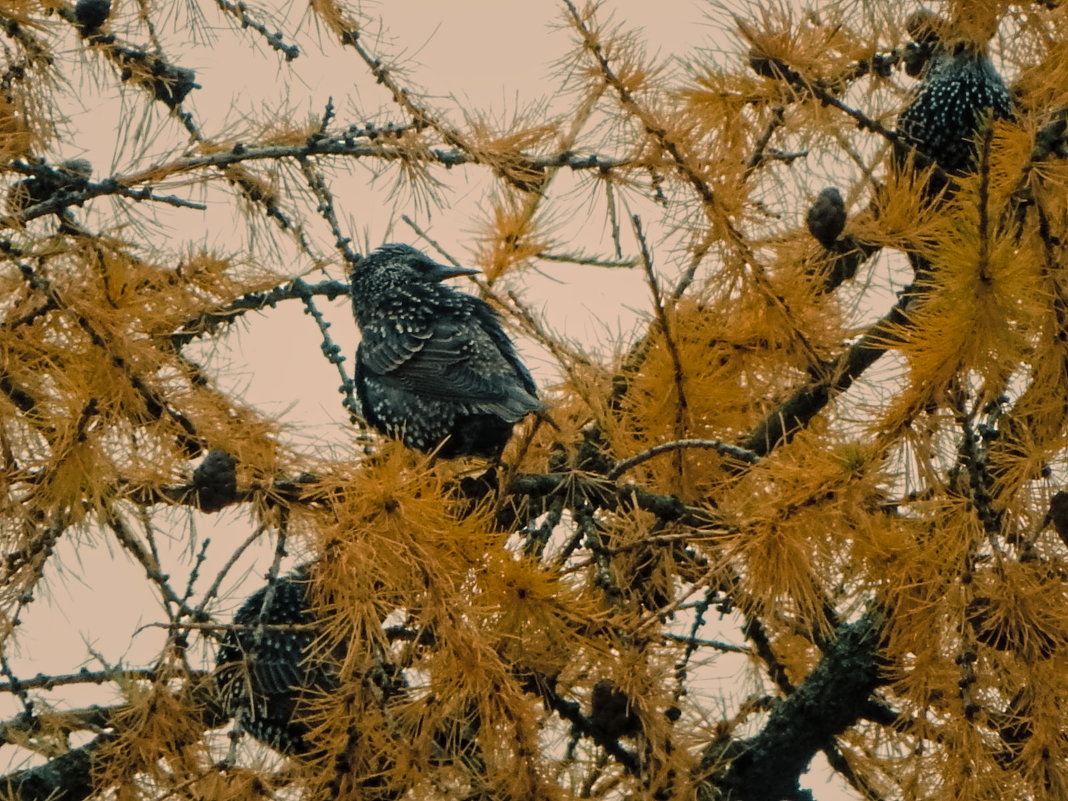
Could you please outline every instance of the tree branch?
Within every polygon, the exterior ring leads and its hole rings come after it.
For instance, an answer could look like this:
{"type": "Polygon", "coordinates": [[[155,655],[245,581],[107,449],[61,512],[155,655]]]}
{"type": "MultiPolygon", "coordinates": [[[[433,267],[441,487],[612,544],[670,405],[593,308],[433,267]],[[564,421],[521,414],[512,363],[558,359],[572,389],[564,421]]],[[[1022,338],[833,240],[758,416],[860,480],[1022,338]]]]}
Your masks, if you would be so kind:
{"type": "MultiPolygon", "coordinates": [[[[841,626],[820,662],[792,694],[775,707],[760,733],[740,743],[740,753],[721,776],[704,785],[698,797],[710,801],[718,796],[716,790],[722,791],[737,801],[764,801],[799,797],[798,779],[816,753],[865,714],[870,694],[886,680],[880,674],[877,653],[884,616],[874,610],[855,622],[841,626]]],[[[707,748],[704,761],[714,753],[707,748]]]]}
{"type": "MultiPolygon", "coordinates": [[[[837,358],[821,366],[822,377],[795,390],[792,395],[757,426],[741,446],[745,450],[760,456],[766,456],[781,444],[788,442],[837,395],[849,388],[856,379],[896,342],[901,328],[909,324],[907,312],[910,303],[915,296],[907,289],[890,311],[868,329],[860,339],[837,358]]],[[[733,470],[738,473],[744,468],[738,467],[733,470]]]]}
{"type": "Polygon", "coordinates": [[[96,791],[92,779],[101,748],[114,739],[116,735],[101,735],[86,745],[63,754],[40,766],[15,772],[0,778],[0,795],[12,801],[81,801],[90,797],[96,791]]]}
{"type": "Polygon", "coordinates": [[[636,466],[660,454],[677,450],[691,448],[714,450],[747,464],[753,464],[759,461],[759,456],[753,452],[716,440],[692,439],[684,439],[657,445],[617,463],[607,475],[608,480],[614,481],[624,473],[636,466]]]}

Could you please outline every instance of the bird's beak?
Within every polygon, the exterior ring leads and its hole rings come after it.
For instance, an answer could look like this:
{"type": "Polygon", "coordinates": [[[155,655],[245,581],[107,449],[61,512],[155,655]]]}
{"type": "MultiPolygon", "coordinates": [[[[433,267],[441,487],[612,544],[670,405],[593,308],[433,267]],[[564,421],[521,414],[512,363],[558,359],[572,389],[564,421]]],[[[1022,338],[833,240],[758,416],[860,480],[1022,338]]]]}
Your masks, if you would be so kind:
{"type": "Polygon", "coordinates": [[[479,270],[451,266],[438,264],[434,276],[434,281],[443,281],[454,277],[480,274],[479,270]]]}

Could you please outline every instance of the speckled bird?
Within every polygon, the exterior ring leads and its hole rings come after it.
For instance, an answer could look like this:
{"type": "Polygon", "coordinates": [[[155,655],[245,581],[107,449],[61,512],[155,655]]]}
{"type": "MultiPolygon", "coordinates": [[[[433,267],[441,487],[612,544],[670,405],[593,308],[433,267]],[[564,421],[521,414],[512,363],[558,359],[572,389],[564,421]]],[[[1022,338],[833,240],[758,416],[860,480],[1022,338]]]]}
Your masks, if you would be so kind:
{"type": "Polygon", "coordinates": [[[268,590],[267,585],[251,595],[235,614],[233,623],[248,628],[228,631],[218,652],[215,677],[225,712],[236,717],[243,729],[256,739],[285,754],[300,755],[311,750],[306,737],[310,728],[297,710],[300,700],[334,690],[337,685],[337,676],[325,661],[309,658],[309,647],[319,632],[309,625],[317,621],[312,611],[311,586],[307,568],[302,567],[275,582],[271,603],[263,609],[268,590]],[[303,625],[309,627],[286,629],[264,627],[258,631],[254,627],[261,622],[268,625],[303,625]]]}
{"type": "MultiPolygon", "coordinates": [[[[982,48],[973,42],[960,41],[944,44],[936,40],[931,46],[930,60],[910,103],[899,115],[896,125],[904,143],[894,149],[898,164],[905,164],[910,151],[908,144],[937,165],[948,175],[962,175],[974,170],[976,163],[976,137],[989,119],[1006,119],[1012,117],[1012,100],[1003,80],[982,48]]],[[[945,184],[943,179],[931,188],[936,189],[945,184]]]]}
{"type": "Polygon", "coordinates": [[[386,244],[359,261],[351,275],[353,311],[362,336],[356,354],[355,385],[365,419],[378,430],[424,452],[435,451],[444,458],[469,455],[498,458],[510,436],[514,423],[543,408],[536,395],[536,387],[492,308],[482,300],[440,282],[477,271],[438,264],[414,248],[403,244],[386,244]]]}

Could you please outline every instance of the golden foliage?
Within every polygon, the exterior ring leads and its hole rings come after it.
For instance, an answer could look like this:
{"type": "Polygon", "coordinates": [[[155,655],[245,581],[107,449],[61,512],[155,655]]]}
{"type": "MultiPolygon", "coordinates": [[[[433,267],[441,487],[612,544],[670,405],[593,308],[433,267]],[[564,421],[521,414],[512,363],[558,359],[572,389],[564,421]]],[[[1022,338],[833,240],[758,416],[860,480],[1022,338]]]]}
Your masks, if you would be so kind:
{"type": "Polygon", "coordinates": [[[312,115],[294,87],[312,87],[268,13],[243,3],[220,5],[227,45],[287,53],[275,96],[236,123],[198,115],[200,99],[171,96],[181,44],[207,32],[200,8],[115,5],[95,28],[71,4],[4,2],[0,11],[0,145],[10,202],[0,249],[0,670],[19,714],[4,725],[6,745],[54,761],[79,751],[71,732],[86,732],[93,797],[124,799],[694,799],[799,797],[798,774],[819,750],[857,797],[931,801],[1063,798],[1068,792],[1068,606],[1057,500],[1068,470],[1068,190],[1063,110],[1068,103],[1068,19],[1063,4],[948,1],[934,30],[993,58],[1013,90],[1014,118],[978,125],[972,172],[949,177],[902,150],[894,119],[916,86],[906,7],[880,2],[714,4],[711,20],[727,38],[687,54],[654,53],[642,33],[610,22],[611,3],[563,4],[561,57],[552,97],[505,118],[446,97],[455,86],[418,93],[356,9],[313,0],[306,26],[279,10],[295,42],[353,73],[354,91],[312,115]],[[350,381],[352,343],[332,315],[347,316],[347,276],[374,241],[401,241],[400,218],[442,253],[468,254],[484,274],[481,290],[531,358],[547,413],[518,425],[500,463],[416,453],[364,426],[350,381]],[[282,668],[321,668],[322,680],[292,702],[310,751],[283,756],[241,734],[215,696],[214,657],[252,577],[274,580],[299,563],[308,572],[311,645],[282,668]],[[17,678],[23,631],[48,634],[34,600],[77,578],[95,592],[132,559],[155,606],[141,610],[135,646],[158,634],[158,651],[113,667],[89,630],[82,650],[109,670],[17,678]],[[305,311],[345,407],[286,377],[269,403],[252,390],[255,368],[228,333],[244,322],[252,341],[291,306],[305,311]],[[121,96],[116,150],[82,170],[72,102],[105,104],[121,96]],[[559,280],[606,340],[576,343],[560,332],[542,288],[559,280]],[[847,219],[826,241],[804,225],[809,204],[828,186],[840,190],[847,219]],[[644,291],[629,323],[582,285],[595,274],[644,291]],[[105,683],[106,709],[79,709],[63,688],[105,683]],[[878,630],[850,653],[839,653],[861,623],[878,630]],[[108,556],[115,571],[80,567],[108,556]]]}

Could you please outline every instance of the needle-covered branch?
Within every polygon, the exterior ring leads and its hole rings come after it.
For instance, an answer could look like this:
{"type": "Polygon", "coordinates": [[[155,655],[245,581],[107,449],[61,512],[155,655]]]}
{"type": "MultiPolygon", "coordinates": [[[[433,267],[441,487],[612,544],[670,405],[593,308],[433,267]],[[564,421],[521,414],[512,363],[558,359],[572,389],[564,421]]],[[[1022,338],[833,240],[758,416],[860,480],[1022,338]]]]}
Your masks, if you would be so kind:
{"type": "MultiPolygon", "coordinates": [[[[301,145],[275,145],[235,144],[229,150],[201,156],[185,157],[135,173],[115,175],[97,182],[85,180],[58,188],[46,198],[6,216],[0,216],[0,225],[19,228],[32,220],[58,213],[101,197],[121,197],[136,201],[150,201],[181,208],[205,210],[204,204],[171,194],[163,195],[152,190],[150,185],[165,181],[176,181],[210,167],[223,169],[250,161],[272,162],[287,159],[302,160],[312,156],[328,156],[387,161],[414,161],[446,167],[480,163],[478,158],[462,150],[412,148],[387,144],[389,139],[404,131],[400,127],[395,130],[387,128],[318,136],[301,145]],[[383,138],[385,143],[355,141],[357,137],[383,138]]],[[[533,170],[542,171],[564,167],[578,172],[589,171],[604,173],[619,169],[627,169],[632,165],[629,160],[595,154],[581,155],[568,151],[544,156],[523,156],[533,170]]],[[[247,191],[257,196],[263,193],[247,181],[247,191]]],[[[22,164],[24,174],[33,175],[40,171],[22,164]]]]}
{"type": "Polygon", "coordinates": [[[92,796],[96,791],[92,778],[93,772],[101,766],[100,754],[116,736],[104,734],[99,736],[86,745],[72,750],[37,767],[19,771],[0,778],[0,792],[13,801],[82,801],[92,796]]]}

